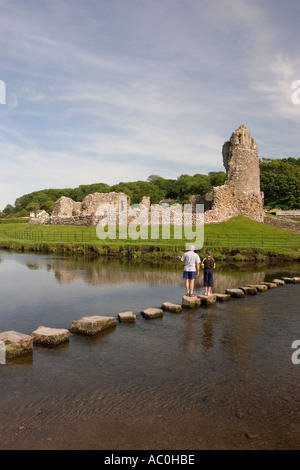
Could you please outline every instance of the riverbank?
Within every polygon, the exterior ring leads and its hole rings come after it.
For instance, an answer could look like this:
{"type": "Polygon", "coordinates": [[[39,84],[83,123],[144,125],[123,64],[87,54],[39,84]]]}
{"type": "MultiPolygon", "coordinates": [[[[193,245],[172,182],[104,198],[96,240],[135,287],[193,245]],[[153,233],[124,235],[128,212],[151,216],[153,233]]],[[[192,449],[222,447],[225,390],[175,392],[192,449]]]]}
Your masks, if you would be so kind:
{"type": "MultiPolygon", "coordinates": [[[[191,241],[187,237],[175,238],[174,227],[170,227],[170,237],[164,237],[161,226],[158,239],[151,239],[150,227],[147,239],[138,238],[134,240],[129,237],[125,240],[118,237],[119,233],[117,228],[115,239],[100,240],[97,236],[96,227],[52,226],[39,225],[27,226],[25,222],[19,223],[10,223],[0,224],[0,247],[9,250],[43,253],[59,253],[84,254],[96,256],[113,256],[125,258],[158,259],[171,259],[182,253],[185,249],[185,243],[191,241]]],[[[235,261],[267,262],[272,260],[281,261],[288,260],[295,261],[300,259],[300,235],[286,230],[250,220],[243,217],[237,217],[219,224],[211,224],[204,227],[204,246],[199,252],[200,256],[204,256],[206,249],[211,249],[217,261],[235,261]]]]}
{"type": "MultiPolygon", "coordinates": [[[[0,248],[14,251],[40,253],[67,254],[81,254],[86,255],[131,258],[135,259],[139,258],[152,260],[157,259],[172,259],[179,255],[184,251],[184,247],[176,247],[126,244],[122,245],[106,244],[101,245],[54,243],[48,243],[44,242],[36,243],[32,243],[28,241],[8,240],[0,240],[0,248]]],[[[300,249],[278,249],[274,250],[259,248],[238,248],[234,249],[218,247],[215,249],[211,247],[215,261],[236,262],[257,262],[296,261],[300,260],[300,249]]],[[[201,251],[197,251],[202,259],[205,254],[205,247],[201,251]]]]}

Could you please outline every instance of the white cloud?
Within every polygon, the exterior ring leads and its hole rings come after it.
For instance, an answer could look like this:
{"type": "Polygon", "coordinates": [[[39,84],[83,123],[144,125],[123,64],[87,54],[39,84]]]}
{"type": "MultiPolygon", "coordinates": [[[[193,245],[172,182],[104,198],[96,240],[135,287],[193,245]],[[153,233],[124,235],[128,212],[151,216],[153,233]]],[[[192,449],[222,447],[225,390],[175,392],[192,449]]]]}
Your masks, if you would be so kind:
{"type": "MultiPolygon", "coordinates": [[[[281,39],[285,31],[279,13],[292,16],[293,12],[277,1],[270,4],[247,0],[200,0],[129,1],[113,0],[109,2],[46,1],[39,7],[30,2],[5,2],[0,19],[2,59],[0,63],[8,91],[8,105],[0,109],[0,131],[2,135],[0,207],[26,192],[45,187],[64,187],[100,181],[112,184],[122,180],[144,179],[152,173],[175,177],[183,173],[192,174],[222,168],[221,145],[241,123],[246,124],[265,156],[277,149],[284,153],[284,135],[289,135],[289,152],[299,153],[299,123],[300,107],[291,103],[291,85],[300,75],[298,54],[281,39]]],[[[295,39],[299,32],[294,29],[295,39]]]]}

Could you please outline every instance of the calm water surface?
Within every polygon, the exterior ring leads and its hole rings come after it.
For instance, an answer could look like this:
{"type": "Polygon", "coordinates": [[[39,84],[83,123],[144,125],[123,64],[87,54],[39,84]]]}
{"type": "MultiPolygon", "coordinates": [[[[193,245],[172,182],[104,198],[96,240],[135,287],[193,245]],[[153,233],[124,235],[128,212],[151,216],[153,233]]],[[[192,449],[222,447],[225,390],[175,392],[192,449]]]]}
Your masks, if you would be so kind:
{"type": "MultiPolygon", "coordinates": [[[[57,328],[70,328],[72,321],[84,315],[116,315],[122,311],[130,310],[137,314],[136,324],[120,324],[108,333],[95,337],[70,334],[70,343],[53,349],[35,346],[32,356],[11,361],[0,367],[0,449],[6,449],[300,449],[300,367],[291,362],[292,342],[300,338],[299,285],[290,284],[256,295],[176,314],[165,312],[163,319],[147,320],[140,316],[141,309],[160,306],[163,301],[180,302],[185,291],[180,262],[155,264],[94,258],[25,254],[0,251],[0,331],[13,330],[28,334],[41,325],[57,328]]],[[[300,275],[299,264],[283,264],[279,266],[250,266],[244,263],[233,267],[218,265],[215,275],[215,291],[223,292],[227,288],[255,283],[281,276],[300,275]]],[[[196,284],[196,293],[203,293],[202,278],[196,284]]]]}

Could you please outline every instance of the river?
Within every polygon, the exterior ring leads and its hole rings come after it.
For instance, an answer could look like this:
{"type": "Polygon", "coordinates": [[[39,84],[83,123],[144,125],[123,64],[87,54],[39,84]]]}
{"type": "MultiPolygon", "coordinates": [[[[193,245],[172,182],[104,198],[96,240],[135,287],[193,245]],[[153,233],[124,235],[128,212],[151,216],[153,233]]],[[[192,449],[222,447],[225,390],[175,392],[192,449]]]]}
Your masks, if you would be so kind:
{"type": "MultiPolygon", "coordinates": [[[[150,263],[112,259],[9,252],[0,249],[0,331],[13,330],[28,334],[41,325],[56,328],[71,328],[71,323],[82,316],[97,315],[115,316],[122,311],[133,311],[137,316],[135,324],[118,323],[116,328],[95,338],[70,334],[70,342],[53,349],[34,345],[34,354],[0,364],[0,449],[108,449],[112,450],[173,449],[300,449],[300,365],[292,364],[292,342],[300,339],[300,317],[299,312],[300,284],[287,284],[257,295],[229,301],[176,314],[165,312],[162,319],[146,320],[139,312],[147,307],[158,307],[165,301],[180,303],[185,290],[180,261],[150,263]]],[[[215,292],[223,292],[227,288],[267,281],[283,276],[300,276],[299,262],[279,265],[252,265],[241,263],[234,266],[218,264],[215,274],[215,292]]],[[[203,293],[202,275],[196,284],[196,293],[203,293]]]]}

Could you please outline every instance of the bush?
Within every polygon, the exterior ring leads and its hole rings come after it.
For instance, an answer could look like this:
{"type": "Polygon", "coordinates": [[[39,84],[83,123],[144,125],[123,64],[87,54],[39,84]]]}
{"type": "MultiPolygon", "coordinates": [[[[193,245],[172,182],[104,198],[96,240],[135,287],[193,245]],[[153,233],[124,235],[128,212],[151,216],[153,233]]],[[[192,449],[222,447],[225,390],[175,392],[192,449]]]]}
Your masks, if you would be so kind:
{"type": "Polygon", "coordinates": [[[234,260],[237,261],[246,261],[247,258],[243,255],[240,253],[238,253],[234,255],[234,260]]]}

